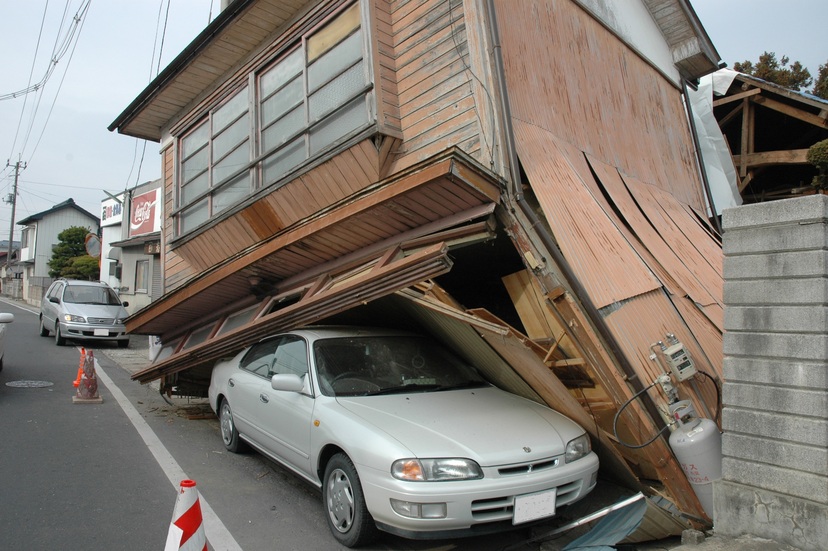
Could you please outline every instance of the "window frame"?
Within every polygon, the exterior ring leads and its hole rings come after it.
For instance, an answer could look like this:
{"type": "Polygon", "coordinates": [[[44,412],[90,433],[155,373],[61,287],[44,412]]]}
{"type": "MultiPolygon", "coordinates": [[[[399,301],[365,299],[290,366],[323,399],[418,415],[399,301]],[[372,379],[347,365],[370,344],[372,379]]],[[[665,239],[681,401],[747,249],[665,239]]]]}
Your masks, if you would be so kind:
{"type": "Polygon", "coordinates": [[[317,24],[296,33],[271,59],[250,71],[233,89],[175,137],[176,165],[174,188],[175,209],[169,214],[173,220],[173,241],[195,235],[210,222],[231,214],[259,191],[278,187],[289,181],[307,165],[316,162],[334,149],[377,125],[377,87],[369,9],[363,0],[354,0],[338,7],[317,24]],[[313,64],[343,45],[350,39],[359,44],[359,54],[345,66],[339,67],[317,83],[313,91],[309,91],[308,74],[313,64]],[[313,96],[357,66],[361,66],[358,76],[362,81],[348,82],[345,95],[338,97],[335,86],[331,105],[317,118],[311,121],[310,106],[313,96]],[[289,87],[295,79],[300,79],[301,99],[265,124],[265,103],[289,87]],[[297,51],[299,56],[299,72],[264,95],[261,80],[297,51]],[[214,158],[214,143],[221,133],[234,125],[242,117],[248,118],[248,134],[237,141],[220,157],[214,158]],[[280,142],[265,151],[265,132],[297,111],[301,111],[302,125],[285,133],[280,142]],[[213,125],[215,114],[246,91],[247,109],[216,132],[213,125]],[[216,181],[214,172],[218,163],[235,153],[247,141],[248,163],[216,181]],[[308,43],[328,29],[333,29],[334,40],[322,47],[313,59],[309,60],[308,43]],[[207,142],[184,157],[185,141],[200,131],[207,124],[207,142]],[[246,173],[248,188],[229,198],[226,204],[217,205],[216,197],[240,183],[239,177],[246,173]],[[207,160],[197,173],[185,180],[184,165],[195,158],[206,149],[207,160]],[[184,202],[185,187],[196,182],[206,174],[205,189],[197,191],[184,202]],[[343,126],[326,134],[319,133],[322,142],[314,145],[314,131],[319,131],[326,123],[343,126]],[[346,32],[339,35],[333,25],[341,18],[346,32]],[[278,155],[286,153],[287,162],[280,166],[278,155]],[[348,115],[336,121],[336,115],[348,115]],[[290,151],[297,146],[302,152],[290,151]],[[188,224],[187,215],[194,217],[188,224]]]}
{"type": "Polygon", "coordinates": [[[150,263],[148,259],[136,260],[135,264],[134,285],[135,293],[148,293],[149,289],[150,271],[149,267],[150,263]],[[144,287],[139,287],[139,274],[143,274],[143,283],[144,287]]]}

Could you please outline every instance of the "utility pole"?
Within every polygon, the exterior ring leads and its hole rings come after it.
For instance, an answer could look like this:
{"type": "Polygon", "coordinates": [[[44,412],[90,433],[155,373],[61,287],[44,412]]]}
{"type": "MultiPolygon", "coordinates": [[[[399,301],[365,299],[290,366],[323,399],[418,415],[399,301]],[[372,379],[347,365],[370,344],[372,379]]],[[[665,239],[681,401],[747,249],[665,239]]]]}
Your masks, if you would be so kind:
{"type": "MultiPolygon", "coordinates": [[[[9,276],[13,247],[13,234],[15,219],[16,202],[18,181],[20,171],[26,169],[26,163],[19,160],[14,165],[15,174],[11,202],[12,206],[12,210],[10,223],[8,248],[6,265],[7,275],[9,276]]],[[[8,161],[7,162],[7,166],[12,166],[8,161]]]]}

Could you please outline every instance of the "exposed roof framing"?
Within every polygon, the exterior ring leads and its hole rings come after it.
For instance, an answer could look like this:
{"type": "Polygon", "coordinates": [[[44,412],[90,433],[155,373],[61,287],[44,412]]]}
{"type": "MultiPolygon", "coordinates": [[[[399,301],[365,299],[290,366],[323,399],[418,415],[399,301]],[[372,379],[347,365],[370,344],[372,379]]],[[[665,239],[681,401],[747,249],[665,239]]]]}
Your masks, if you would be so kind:
{"type": "Polygon", "coordinates": [[[828,102],[815,96],[794,91],[739,72],[735,77],[726,94],[713,100],[714,113],[730,148],[740,180],[739,189],[745,202],[757,202],[814,193],[811,181],[817,169],[806,161],[809,147],[821,140],[828,139],[828,102]]]}

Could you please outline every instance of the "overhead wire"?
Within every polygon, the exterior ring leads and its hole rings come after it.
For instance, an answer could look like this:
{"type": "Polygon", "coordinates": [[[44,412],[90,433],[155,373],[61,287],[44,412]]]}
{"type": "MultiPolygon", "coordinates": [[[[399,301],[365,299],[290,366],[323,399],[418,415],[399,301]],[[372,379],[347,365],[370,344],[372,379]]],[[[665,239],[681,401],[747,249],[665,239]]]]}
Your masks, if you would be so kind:
{"type": "MultiPolygon", "coordinates": [[[[45,25],[46,16],[48,8],[48,1],[44,11],[31,71],[27,88],[12,93],[0,94],[0,100],[19,97],[24,94],[26,95],[9,157],[12,157],[20,136],[20,132],[26,112],[29,94],[37,91],[38,97],[36,104],[31,113],[23,144],[20,148],[20,156],[22,157],[31,136],[43,96],[46,84],[53,74],[58,63],[69,53],[69,60],[66,65],[60,85],[54,96],[49,112],[50,116],[55,104],[70,64],[91,0],[85,0],[72,18],[72,23],[63,34],[69,8],[69,0],[67,0],[56,37],[48,67],[45,74],[38,83],[31,84],[31,75],[33,75],[45,25]]],[[[41,129],[37,144],[40,142],[48,124],[48,118],[41,129]]],[[[34,153],[27,155],[29,161],[34,153]]]]}
{"type": "MultiPolygon", "coordinates": [[[[36,61],[40,46],[46,19],[46,14],[48,10],[48,0],[44,8],[34,54],[27,84],[27,88],[31,86],[31,81],[35,72],[36,61]]],[[[26,93],[14,137],[9,157],[10,160],[16,146],[17,140],[28,100],[28,93],[26,93]]]]}
{"type": "MultiPolygon", "coordinates": [[[[160,0],[155,37],[153,44],[153,50],[150,68],[149,83],[160,72],[161,58],[162,58],[168,20],[169,20],[170,0],[166,0],[167,4],[164,18],[163,29],[161,33],[161,42],[158,48],[158,60],[156,65],[155,56],[155,50],[158,40],[159,28],[161,28],[161,14],[165,0],[160,0]],[[153,64],[156,67],[153,73],[153,64]]],[[[141,172],[146,151],[147,141],[143,140],[142,151],[136,176],[135,185],[139,185],[141,172]]],[[[129,178],[131,177],[135,162],[135,158],[137,155],[137,142],[138,138],[136,138],[136,146],[133,159],[133,165],[127,178],[125,190],[129,188],[129,178]]]]}
{"type": "MultiPolygon", "coordinates": [[[[66,69],[63,74],[59,83],[47,116],[40,134],[30,155],[29,158],[33,158],[36,151],[45,133],[46,126],[47,126],[50,119],[67,74],[69,66],[73,57],[78,40],[75,40],[73,45],[66,65],[66,69]]],[[[79,34],[82,29],[85,17],[77,28],[79,34]]],[[[91,0],[87,0],[87,8],[91,0]]]]}

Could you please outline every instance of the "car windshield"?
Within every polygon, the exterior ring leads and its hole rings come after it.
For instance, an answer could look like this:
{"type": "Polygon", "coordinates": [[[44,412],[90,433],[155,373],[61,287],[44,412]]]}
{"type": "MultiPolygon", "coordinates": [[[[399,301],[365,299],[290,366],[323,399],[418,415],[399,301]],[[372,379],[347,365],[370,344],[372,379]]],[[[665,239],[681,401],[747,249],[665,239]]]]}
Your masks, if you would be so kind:
{"type": "Polygon", "coordinates": [[[107,287],[100,287],[77,285],[68,285],[63,296],[64,302],[82,304],[111,305],[119,305],[120,301],[114,291],[107,287]]]}
{"type": "Polygon", "coordinates": [[[314,355],[321,391],[327,396],[356,396],[435,391],[484,386],[489,385],[473,367],[466,364],[437,343],[421,337],[393,336],[368,336],[364,337],[342,337],[319,340],[314,345],[314,355]]]}

